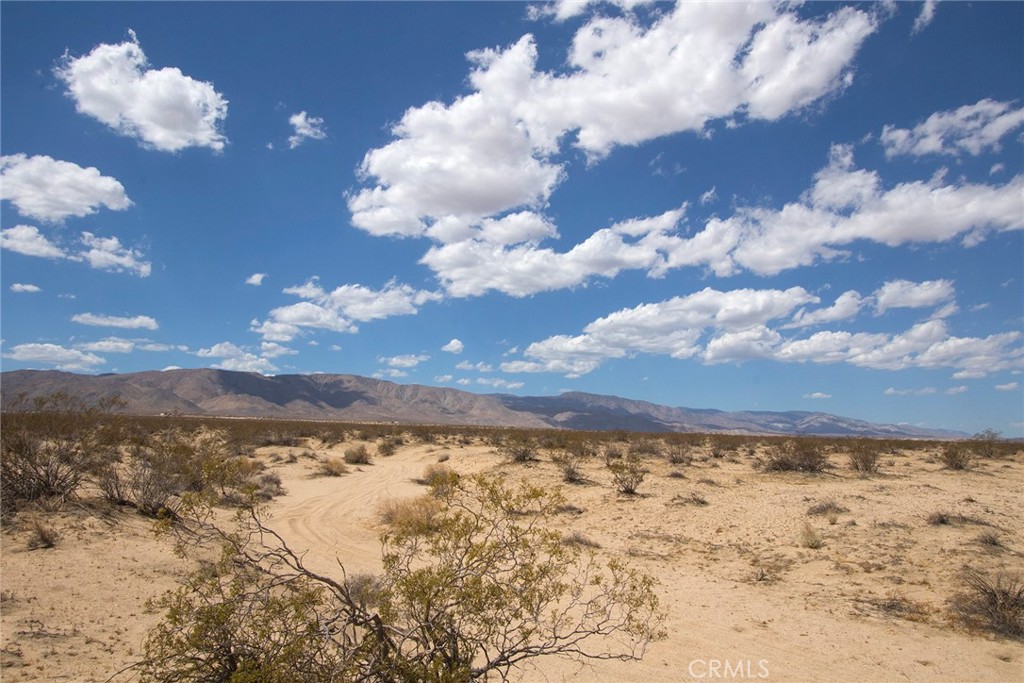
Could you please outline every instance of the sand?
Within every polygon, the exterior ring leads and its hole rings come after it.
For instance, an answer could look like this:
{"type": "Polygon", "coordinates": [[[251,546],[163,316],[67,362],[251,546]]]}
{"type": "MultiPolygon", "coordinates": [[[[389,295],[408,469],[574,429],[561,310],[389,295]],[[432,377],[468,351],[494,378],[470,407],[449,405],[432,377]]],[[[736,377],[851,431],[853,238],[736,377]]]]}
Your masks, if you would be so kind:
{"type": "MultiPolygon", "coordinates": [[[[432,444],[406,443],[394,455],[352,468],[342,477],[314,477],[318,459],[338,456],[353,443],[325,447],[317,441],[300,448],[262,447],[256,454],[282,477],[286,493],[270,503],[271,523],[314,570],[340,575],[339,560],[350,573],[380,571],[379,525],[374,513],[379,501],[421,494],[425,488],[415,482],[426,465],[442,459],[457,471],[499,473],[560,489],[577,511],[560,518],[566,532],[578,531],[598,545],[598,555],[623,557],[658,578],[668,638],[651,646],[642,662],[595,662],[584,666],[560,659],[541,659],[518,674],[521,681],[636,681],[646,683],[724,680],[806,681],[1024,681],[1024,643],[965,630],[951,618],[948,601],[962,588],[963,569],[1024,574],[1024,457],[978,461],[969,472],[945,471],[930,452],[904,450],[883,456],[881,472],[866,479],[845,468],[845,455],[830,456],[836,467],[823,474],[769,473],[752,468],[753,454],[739,453],[716,459],[705,453],[686,466],[651,458],[637,496],[618,493],[600,457],[586,463],[584,484],[568,485],[547,454],[533,464],[510,464],[486,444],[460,445],[453,441],[432,444]],[[810,516],[808,509],[829,500],[845,511],[810,516]],[[928,523],[935,512],[945,512],[950,524],[928,523]],[[806,526],[822,545],[807,548],[806,526]],[[986,532],[995,533],[998,546],[978,540],[986,532]]],[[[169,539],[154,535],[151,523],[126,508],[117,509],[87,498],[54,511],[23,512],[0,536],[3,681],[104,681],[138,657],[146,631],[160,618],[145,603],[173,586],[191,565],[173,554],[169,539]],[[60,535],[54,548],[29,550],[31,518],[41,519],[60,535]]]]}

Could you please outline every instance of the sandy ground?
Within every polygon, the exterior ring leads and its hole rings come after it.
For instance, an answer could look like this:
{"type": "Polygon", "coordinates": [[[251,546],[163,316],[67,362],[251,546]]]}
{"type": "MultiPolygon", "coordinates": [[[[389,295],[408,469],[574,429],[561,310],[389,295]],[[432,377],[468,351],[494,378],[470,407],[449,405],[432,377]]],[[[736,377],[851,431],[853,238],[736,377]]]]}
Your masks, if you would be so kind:
{"type": "MultiPolygon", "coordinates": [[[[287,493],[273,501],[271,523],[315,570],[338,574],[339,559],[350,573],[380,571],[380,549],[374,512],[379,501],[424,493],[414,479],[443,456],[456,471],[502,473],[561,489],[576,509],[562,520],[566,532],[578,531],[599,545],[599,555],[624,557],[658,578],[669,638],[652,646],[642,662],[598,662],[584,666],[560,660],[541,660],[520,674],[523,681],[641,681],[645,683],[749,679],[773,681],[1024,681],[1024,643],[964,631],[951,620],[947,601],[962,587],[961,572],[966,568],[1024,574],[1024,458],[980,461],[968,472],[947,471],[927,452],[903,451],[883,456],[881,473],[865,479],[846,469],[844,454],[831,456],[836,468],[825,474],[764,473],[752,468],[752,455],[700,456],[690,465],[672,465],[660,458],[646,463],[650,471],[635,497],[617,493],[600,457],[589,461],[584,485],[567,485],[547,456],[529,465],[506,464],[489,446],[445,443],[402,445],[396,454],[337,477],[313,477],[319,459],[339,456],[351,443],[326,448],[310,443],[316,458],[304,457],[305,448],[266,447],[257,452],[282,478],[287,493]],[[846,511],[809,516],[809,507],[831,500],[846,511]],[[821,538],[821,548],[808,548],[801,539],[806,524],[821,538]],[[935,512],[946,512],[952,523],[936,525],[926,521],[935,512]],[[994,532],[999,545],[981,543],[979,535],[994,532]]],[[[83,500],[57,511],[23,514],[0,535],[2,567],[2,672],[4,681],[103,681],[138,657],[145,633],[160,617],[145,607],[146,600],[170,589],[189,567],[134,513],[83,500]],[[54,548],[28,550],[27,537],[35,513],[61,535],[54,548]]]]}

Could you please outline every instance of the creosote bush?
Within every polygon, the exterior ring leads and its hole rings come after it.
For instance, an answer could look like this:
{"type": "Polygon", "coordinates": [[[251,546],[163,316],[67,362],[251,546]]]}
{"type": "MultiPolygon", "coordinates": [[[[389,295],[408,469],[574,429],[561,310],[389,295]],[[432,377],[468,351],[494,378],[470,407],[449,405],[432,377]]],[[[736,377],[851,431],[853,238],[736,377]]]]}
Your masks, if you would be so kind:
{"type": "Polygon", "coordinates": [[[377,577],[333,577],[313,572],[264,521],[259,507],[239,509],[233,529],[225,530],[211,524],[208,507],[185,507],[177,523],[165,526],[177,535],[179,550],[188,557],[212,543],[221,546],[220,559],[204,563],[178,588],[154,604],[165,616],[145,642],[144,659],[135,667],[142,681],[392,681],[454,683],[484,680],[493,675],[504,680],[526,660],[549,655],[578,659],[641,659],[649,642],[664,638],[654,580],[616,559],[601,563],[587,544],[565,543],[554,518],[564,501],[557,495],[527,484],[515,486],[484,477],[463,477],[456,486],[420,499],[432,508],[427,524],[419,517],[393,519],[382,536],[383,574],[377,577]]]}
{"type": "Polygon", "coordinates": [[[970,469],[971,465],[971,456],[970,452],[962,443],[950,442],[942,445],[939,459],[942,463],[945,469],[960,471],[970,469]]]}
{"type": "Polygon", "coordinates": [[[620,493],[631,495],[636,494],[640,485],[644,481],[647,471],[643,466],[641,460],[633,453],[621,460],[613,462],[607,466],[612,472],[613,482],[620,493]]]}
{"type": "Polygon", "coordinates": [[[795,441],[788,441],[782,444],[771,447],[768,451],[767,457],[762,466],[765,471],[785,471],[818,472],[824,471],[829,465],[828,457],[819,442],[804,439],[795,441]]]}
{"type": "Polygon", "coordinates": [[[850,468],[864,476],[878,473],[879,467],[880,450],[877,444],[865,441],[858,441],[851,444],[849,456],[849,464],[850,468]]]}

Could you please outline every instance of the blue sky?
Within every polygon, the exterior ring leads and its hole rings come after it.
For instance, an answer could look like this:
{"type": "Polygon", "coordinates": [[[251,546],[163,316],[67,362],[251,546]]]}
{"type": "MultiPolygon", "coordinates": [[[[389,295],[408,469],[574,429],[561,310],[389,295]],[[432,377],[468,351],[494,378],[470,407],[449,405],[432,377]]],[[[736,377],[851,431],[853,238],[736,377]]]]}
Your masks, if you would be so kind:
{"type": "Polygon", "coordinates": [[[1024,429],[1024,287],[1024,85],[1024,3],[646,3],[3,3],[0,87],[2,163],[2,367],[100,373],[213,366],[266,373],[352,373],[473,391],[545,395],[571,390],[612,394],[670,405],[738,410],[817,410],[868,420],[1020,435],[1024,429]]]}

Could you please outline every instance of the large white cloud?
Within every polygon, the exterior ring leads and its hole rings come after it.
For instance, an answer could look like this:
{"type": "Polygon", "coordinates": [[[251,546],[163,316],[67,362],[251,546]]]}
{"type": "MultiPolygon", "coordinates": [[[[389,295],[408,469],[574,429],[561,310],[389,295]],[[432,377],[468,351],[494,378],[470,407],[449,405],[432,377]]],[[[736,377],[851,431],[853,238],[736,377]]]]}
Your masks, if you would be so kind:
{"type": "Polygon", "coordinates": [[[151,69],[134,32],[130,32],[130,40],[114,45],[101,43],[87,55],[76,58],[66,54],[54,73],[67,85],[67,93],[75,102],[77,111],[95,118],[120,134],[140,140],[144,145],[158,150],[174,152],[189,147],[206,147],[219,151],[223,149],[227,141],[220,129],[227,115],[227,100],[209,83],[193,79],[174,67],[151,69]]]}
{"type": "Polygon", "coordinates": [[[98,169],[91,167],[84,168],[70,162],[57,160],[45,155],[29,157],[21,153],[0,157],[0,198],[11,201],[20,214],[43,221],[52,222],[60,221],[70,216],[80,217],[95,213],[100,205],[115,210],[124,210],[132,205],[122,184],[112,177],[102,175],[98,169]]]}
{"type": "Polygon", "coordinates": [[[408,110],[393,130],[395,141],[367,153],[359,170],[369,185],[348,197],[354,225],[374,235],[422,236],[437,222],[460,221],[474,225],[514,209],[542,207],[563,177],[565,168],[552,157],[570,143],[595,160],[619,147],[682,131],[704,132],[709,121],[738,118],[778,119],[846,86],[850,81],[850,65],[863,40],[875,30],[875,17],[855,8],[843,8],[821,19],[802,19],[783,3],[679,3],[647,25],[631,13],[620,17],[594,16],[577,31],[567,60],[572,70],[561,74],[536,71],[537,49],[533,36],[526,35],[508,48],[479,50],[468,55],[474,66],[469,78],[472,91],[448,104],[434,101],[408,110]]]}
{"type": "Polygon", "coordinates": [[[1018,176],[1002,186],[966,183],[946,183],[941,175],[928,180],[900,183],[886,190],[878,173],[855,168],[850,146],[835,145],[828,165],[816,175],[814,184],[800,200],[777,209],[758,207],[742,208],[730,217],[710,220],[702,231],[691,238],[674,240],[666,247],[668,267],[704,265],[721,277],[746,269],[761,275],[774,275],[782,271],[847,255],[846,247],[860,239],[891,246],[913,243],[945,242],[960,236],[968,247],[984,239],[989,232],[1024,229],[1024,177],[1018,176]]]}

